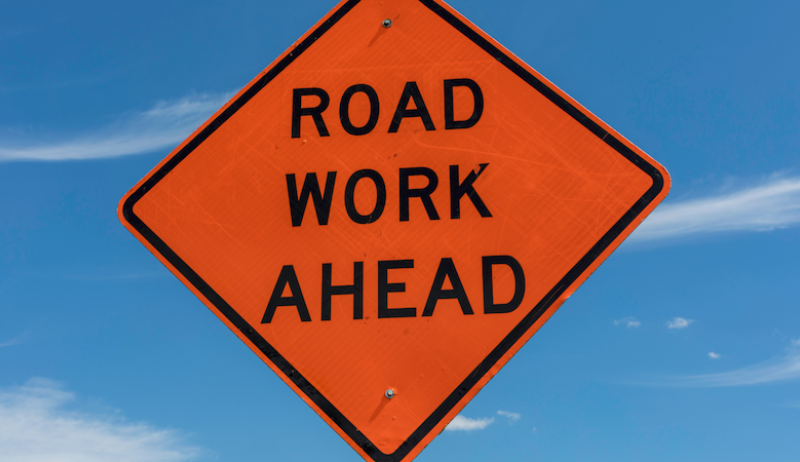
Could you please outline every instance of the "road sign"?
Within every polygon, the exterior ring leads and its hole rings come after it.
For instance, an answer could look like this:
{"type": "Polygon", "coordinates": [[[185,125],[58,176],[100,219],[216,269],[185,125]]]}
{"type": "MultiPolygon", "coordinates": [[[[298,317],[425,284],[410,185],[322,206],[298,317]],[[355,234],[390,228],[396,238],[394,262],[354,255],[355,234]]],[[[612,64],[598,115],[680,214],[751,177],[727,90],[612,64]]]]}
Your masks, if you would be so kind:
{"type": "Polygon", "coordinates": [[[166,158],[122,199],[119,211],[122,222],[243,341],[366,460],[409,461],[421,451],[665,196],[670,182],[665,169],[449,7],[436,0],[346,0],[341,3],[166,158]]]}

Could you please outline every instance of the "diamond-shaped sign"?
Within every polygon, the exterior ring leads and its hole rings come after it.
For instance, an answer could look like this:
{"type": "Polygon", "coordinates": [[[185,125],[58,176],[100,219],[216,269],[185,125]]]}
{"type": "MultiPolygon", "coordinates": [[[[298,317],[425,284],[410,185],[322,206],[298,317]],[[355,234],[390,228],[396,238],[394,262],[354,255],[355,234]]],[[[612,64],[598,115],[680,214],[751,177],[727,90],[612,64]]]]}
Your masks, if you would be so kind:
{"type": "Polygon", "coordinates": [[[406,462],[418,454],[666,195],[669,183],[666,170],[450,8],[436,0],[348,0],[341,3],[162,162],[122,199],[119,214],[126,226],[301,397],[367,460],[406,462]]]}

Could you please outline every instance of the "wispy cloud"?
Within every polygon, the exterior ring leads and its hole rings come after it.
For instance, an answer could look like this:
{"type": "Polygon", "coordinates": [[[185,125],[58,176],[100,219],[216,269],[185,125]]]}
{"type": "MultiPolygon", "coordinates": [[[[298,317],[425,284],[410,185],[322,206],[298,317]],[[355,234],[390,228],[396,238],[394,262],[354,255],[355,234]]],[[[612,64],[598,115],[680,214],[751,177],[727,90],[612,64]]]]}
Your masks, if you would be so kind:
{"type": "Polygon", "coordinates": [[[678,237],[695,234],[732,231],[766,231],[800,225],[800,177],[789,178],[777,176],[761,185],[742,189],[729,193],[665,204],[656,209],[630,236],[630,241],[650,241],[678,237]]]}
{"type": "Polygon", "coordinates": [[[510,423],[515,423],[521,419],[521,414],[517,413],[500,410],[497,410],[497,415],[503,416],[509,419],[510,423]]]}
{"type": "Polygon", "coordinates": [[[73,462],[180,462],[193,460],[201,455],[201,450],[183,443],[179,434],[174,431],[155,428],[145,424],[127,422],[118,417],[84,414],[67,411],[64,406],[75,400],[74,394],[66,391],[55,382],[42,379],[34,379],[21,387],[0,389],[0,453],[4,462],[25,462],[48,461],[73,462]]]}
{"type": "Polygon", "coordinates": [[[800,346],[800,339],[792,339],[791,342],[792,345],[795,346],[800,346]]]}
{"type": "Polygon", "coordinates": [[[2,342],[0,342],[0,348],[18,345],[22,343],[22,339],[30,332],[24,332],[16,337],[6,341],[2,342]]]}
{"type": "Polygon", "coordinates": [[[148,111],[131,113],[119,117],[117,121],[101,129],[72,138],[45,143],[22,140],[0,140],[0,161],[57,161],[108,158],[147,153],[162,149],[171,149],[178,145],[229,99],[233,94],[204,94],[192,96],[175,101],[161,102],[148,111]]]}
{"type": "MultiPolygon", "coordinates": [[[[475,418],[475,419],[457,415],[445,428],[446,431],[472,431],[485,429],[495,421],[495,417],[475,418]]],[[[522,416],[518,413],[500,410],[497,410],[496,415],[507,418],[509,423],[513,424],[520,420],[522,416]]]]}
{"type": "Polygon", "coordinates": [[[641,326],[641,322],[633,317],[624,317],[626,318],[619,319],[614,321],[614,325],[619,326],[624,326],[628,328],[637,328],[641,326]]]}
{"type": "Polygon", "coordinates": [[[709,352],[708,355],[710,359],[718,359],[722,356],[714,352],[709,352]]]}
{"type": "Polygon", "coordinates": [[[468,431],[483,430],[494,422],[494,418],[482,418],[474,419],[458,415],[445,427],[445,431],[468,431]]]}
{"type": "Polygon", "coordinates": [[[694,320],[684,318],[680,317],[676,317],[671,320],[667,322],[668,328],[671,329],[682,329],[687,328],[690,324],[694,322],[694,320]]]}
{"type": "Polygon", "coordinates": [[[735,370],[712,374],[690,376],[677,378],[666,381],[661,385],[688,387],[730,387],[763,384],[800,379],[800,351],[791,351],[783,357],[735,370]]]}

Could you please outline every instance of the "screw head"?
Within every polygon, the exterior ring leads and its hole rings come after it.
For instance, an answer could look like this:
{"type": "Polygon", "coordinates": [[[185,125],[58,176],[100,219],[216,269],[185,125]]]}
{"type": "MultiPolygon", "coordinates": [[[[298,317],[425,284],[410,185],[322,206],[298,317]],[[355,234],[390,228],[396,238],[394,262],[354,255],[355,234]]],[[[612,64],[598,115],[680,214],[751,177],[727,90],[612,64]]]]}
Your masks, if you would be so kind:
{"type": "Polygon", "coordinates": [[[391,27],[393,23],[392,20],[387,18],[388,19],[383,20],[382,25],[383,27],[387,28],[391,27]]]}
{"type": "Polygon", "coordinates": [[[395,391],[392,389],[390,388],[385,391],[385,397],[389,399],[392,399],[395,395],[395,391]]]}

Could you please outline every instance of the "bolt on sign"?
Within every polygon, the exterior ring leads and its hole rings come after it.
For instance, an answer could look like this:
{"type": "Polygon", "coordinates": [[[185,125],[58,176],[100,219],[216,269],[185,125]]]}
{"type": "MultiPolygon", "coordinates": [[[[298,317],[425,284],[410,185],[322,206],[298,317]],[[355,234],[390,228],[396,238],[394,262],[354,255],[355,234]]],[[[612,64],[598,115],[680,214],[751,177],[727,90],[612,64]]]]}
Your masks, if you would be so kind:
{"type": "Polygon", "coordinates": [[[664,168],[440,0],[344,0],[149,173],[120,201],[119,216],[127,228],[313,409],[365,459],[373,461],[410,461],[422,450],[666,195],[670,180],[664,168]]]}

